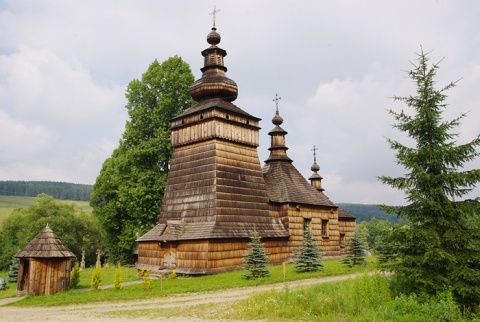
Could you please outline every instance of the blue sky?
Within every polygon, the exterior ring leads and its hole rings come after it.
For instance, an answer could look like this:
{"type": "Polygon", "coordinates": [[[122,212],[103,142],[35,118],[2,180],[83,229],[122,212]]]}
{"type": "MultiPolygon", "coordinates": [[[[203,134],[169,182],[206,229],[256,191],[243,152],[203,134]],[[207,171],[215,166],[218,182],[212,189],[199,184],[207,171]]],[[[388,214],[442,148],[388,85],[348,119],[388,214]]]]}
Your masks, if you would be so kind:
{"type": "MultiPolygon", "coordinates": [[[[163,61],[174,55],[179,55],[190,64],[196,79],[200,77],[203,60],[200,52],[207,47],[206,37],[212,25],[211,12],[215,4],[220,11],[215,23],[222,38],[221,47],[229,52],[225,60],[228,76],[239,84],[239,97],[234,103],[262,120],[259,152],[261,164],[268,157],[269,135],[276,106],[272,100],[277,92],[282,97],[279,108],[287,135],[288,154],[301,173],[309,178],[313,144],[318,148],[317,158],[326,194],[335,202],[400,204],[404,194],[382,185],[376,178],[380,175],[396,176],[403,174],[384,138],[396,138],[408,144],[408,139],[392,128],[393,120],[386,109],[400,110],[404,105],[392,101],[391,97],[414,94],[415,87],[405,76],[421,47],[430,53],[432,63],[442,60],[438,74],[438,87],[459,79],[458,86],[449,92],[447,118],[454,118],[464,111],[469,113],[459,129],[459,142],[471,141],[480,131],[480,40],[478,36],[480,1],[380,1],[271,0],[257,1],[141,1],[0,0],[0,180],[49,180],[93,184],[104,161],[118,144],[127,118],[124,93],[129,81],[140,77],[154,59],[163,61]]],[[[480,160],[466,166],[479,168],[480,160]]],[[[480,196],[478,188],[472,196],[480,196]]]]}

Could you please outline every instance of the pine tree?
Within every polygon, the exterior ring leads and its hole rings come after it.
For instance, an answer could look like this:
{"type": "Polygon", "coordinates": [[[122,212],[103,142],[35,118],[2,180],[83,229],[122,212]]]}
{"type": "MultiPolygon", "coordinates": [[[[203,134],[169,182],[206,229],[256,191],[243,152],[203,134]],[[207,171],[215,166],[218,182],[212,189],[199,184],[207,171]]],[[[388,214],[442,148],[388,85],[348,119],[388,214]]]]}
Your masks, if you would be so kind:
{"type": "Polygon", "coordinates": [[[479,157],[476,149],[480,144],[480,134],[470,142],[458,145],[456,141],[458,134],[451,132],[467,114],[462,114],[453,120],[443,121],[442,115],[447,106],[445,92],[455,87],[457,83],[453,82],[440,89],[435,88],[435,78],[438,64],[429,65],[429,59],[422,49],[412,70],[407,73],[409,77],[417,86],[416,96],[394,97],[395,100],[405,103],[409,110],[397,112],[390,110],[389,112],[396,120],[394,127],[406,133],[413,142],[410,147],[395,140],[388,139],[391,149],[396,151],[397,163],[407,170],[405,176],[393,178],[386,176],[378,177],[383,183],[405,192],[408,205],[396,207],[382,207],[388,211],[409,219],[406,226],[394,229],[391,240],[396,245],[395,252],[397,261],[390,267],[407,288],[404,292],[425,292],[434,296],[450,290],[458,303],[468,308],[480,305],[480,227],[479,223],[480,209],[479,198],[472,200],[462,200],[475,186],[480,180],[480,169],[465,170],[463,165],[479,157]]]}
{"type": "Polygon", "coordinates": [[[346,247],[346,256],[342,259],[342,263],[343,263],[351,267],[359,265],[364,265],[366,262],[366,258],[367,246],[365,242],[356,231],[353,236],[349,240],[346,247]]]}
{"type": "Polygon", "coordinates": [[[304,233],[304,239],[303,244],[299,251],[297,255],[298,259],[294,262],[296,263],[295,270],[301,272],[320,271],[324,265],[322,261],[323,256],[318,246],[315,242],[315,240],[311,233],[309,229],[306,229],[304,233]]]}
{"type": "Polygon", "coordinates": [[[11,283],[17,283],[19,264],[19,259],[14,257],[12,257],[12,261],[8,271],[7,274],[7,281],[11,283]]]}
{"type": "Polygon", "coordinates": [[[269,276],[270,274],[267,264],[268,262],[268,257],[264,246],[261,242],[261,238],[256,231],[251,238],[251,241],[248,248],[244,258],[244,261],[246,265],[245,269],[246,269],[251,273],[243,276],[248,279],[254,279],[269,276]]]}

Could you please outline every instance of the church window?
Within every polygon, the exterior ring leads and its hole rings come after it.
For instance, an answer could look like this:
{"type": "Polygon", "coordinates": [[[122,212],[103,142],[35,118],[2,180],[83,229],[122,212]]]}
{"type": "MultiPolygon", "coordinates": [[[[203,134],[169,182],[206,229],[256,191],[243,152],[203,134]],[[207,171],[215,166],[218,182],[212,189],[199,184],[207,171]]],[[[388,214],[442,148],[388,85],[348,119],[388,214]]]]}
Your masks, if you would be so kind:
{"type": "Polygon", "coordinates": [[[322,220],[322,224],[321,229],[322,233],[322,237],[328,237],[328,220],[322,220]]]}
{"type": "Polygon", "coordinates": [[[309,218],[304,218],[304,231],[309,230],[311,230],[311,219],[309,218]]]}
{"type": "Polygon", "coordinates": [[[345,234],[340,234],[340,247],[345,247],[345,234]]]}

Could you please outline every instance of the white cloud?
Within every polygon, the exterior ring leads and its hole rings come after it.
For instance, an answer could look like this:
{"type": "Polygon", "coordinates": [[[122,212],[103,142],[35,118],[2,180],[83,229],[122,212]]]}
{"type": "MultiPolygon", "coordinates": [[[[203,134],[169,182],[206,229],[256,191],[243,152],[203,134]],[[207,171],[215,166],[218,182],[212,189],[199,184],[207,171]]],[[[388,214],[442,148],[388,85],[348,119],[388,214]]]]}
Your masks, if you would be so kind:
{"type": "Polygon", "coordinates": [[[33,158],[39,151],[51,149],[50,141],[52,137],[52,133],[44,127],[36,125],[24,124],[14,119],[0,108],[0,152],[0,164],[6,162],[10,162],[14,163],[33,158]]]}

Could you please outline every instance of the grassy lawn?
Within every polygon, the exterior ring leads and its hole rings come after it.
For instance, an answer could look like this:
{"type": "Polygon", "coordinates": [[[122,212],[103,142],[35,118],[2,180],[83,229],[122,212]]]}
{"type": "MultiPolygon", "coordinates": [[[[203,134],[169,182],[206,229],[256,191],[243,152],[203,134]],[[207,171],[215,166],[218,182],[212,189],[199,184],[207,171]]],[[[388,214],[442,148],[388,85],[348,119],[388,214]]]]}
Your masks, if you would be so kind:
{"type": "MultiPolygon", "coordinates": [[[[189,276],[179,276],[175,279],[154,280],[152,289],[147,291],[142,290],[142,283],[126,286],[122,290],[108,289],[95,291],[81,292],[74,290],[49,296],[28,296],[24,299],[11,305],[22,306],[48,306],[67,305],[98,302],[110,302],[135,300],[166,296],[170,294],[176,294],[219,290],[240,287],[263,285],[310,278],[342,275],[372,270],[374,266],[371,262],[368,266],[349,268],[343,265],[337,260],[325,260],[325,266],[322,272],[308,273],[295,273],[293,264],[286,264],[285,279],[282,265],[270,266],[271,277],[254,280],[247,280],[241,277],[247,272],[242,270],[212,275],[195,277],[189,276]]],[[[102,270],[102,285],[113,284],[115,268],[107,268],[102,270]]],[[[87,269],[81,273],[81,279],[79,287],[89,287],[93,269],[87,269]]],[[[127,281],[137,279],[135,268],[122,268],[122,280],[127,281]]]]}

